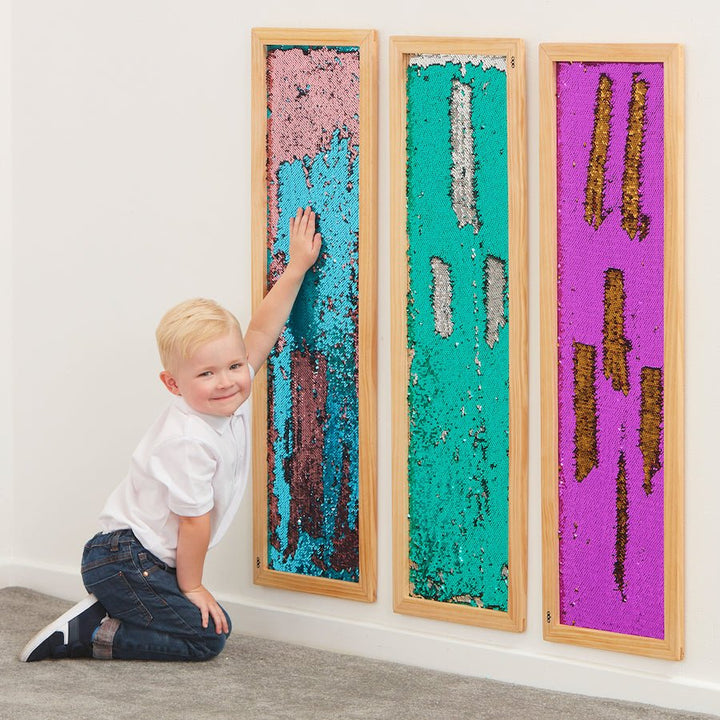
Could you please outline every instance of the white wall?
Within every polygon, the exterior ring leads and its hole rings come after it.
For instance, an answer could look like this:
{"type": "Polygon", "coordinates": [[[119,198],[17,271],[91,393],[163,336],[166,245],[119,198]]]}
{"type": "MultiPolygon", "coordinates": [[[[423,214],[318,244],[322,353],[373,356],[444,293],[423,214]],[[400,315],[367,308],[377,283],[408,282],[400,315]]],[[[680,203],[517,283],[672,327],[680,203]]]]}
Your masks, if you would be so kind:
{"type": "Polygon", "coordinates": [[[12,364],[11,325],[12,290],[11,215],[11,71],[11,0],[0,0],[0,94],[0,337],[4,350],[0,354],[0,439],[0,583],[11,555],[12,533],[12,502],[13,484],[11,454],[13,431],[11,397],[12,390],[11,373],[12,364]]]}
{"type": "MultiPolygon", "coordinates": [[[[370,605],[256,587],[251,580],[251,520],[249,495],[230,534],[208,559],[207,583],[231,607],[237,630],[344,651],[556,689],[720,713],[720,581],[714,549],[720,545],[720,492],[713,449],[720,398],[713,372],[720,364],[716,309],[720,297],[719,256],[714,208],[720,158],[715,129],[720,99],[712,74],[720,65],[715,33],[720,10],[699,0],[689,0],[680,7],[670,0],[607,0],[600,6],[568,0],[519,0],[511,5],[459,0],[440,13],[430,0],[389,4],[383,0],[349,4],[280,0],[243,7],[233,0],[198,3],[191,0],[15,0],[13,8],[12,129],[13,293],[0,283],[0,336],[13,329],[14,366],[0,365],[3,394],[14,391],[12,423],[8,401],[0,404],[0,429],[14,432],[12,491],[0,487],[0,502],[15,494],[11,511],[0,510],[0,521],[17,518],[11,537],[14,554],[5,580],[72,598],[81,591],[77,568],[82,542],[95,531],[95,518],[108,492],[120,480],[136,440],[165,401],[152,337],[158,317],[171,304],[194,294],[216,297],[246,321],[250,310],[249,167],[250,28],[254,26],[302,27],[369,27],[379,29],[380,66],[379,169],[379,539],[379,601],[370,605]],[[538,43],[546,41],[627,42],[680,42],[686,46],[687,108],[686,177],[687,619],[686,660],[674,663],[543,642],[541,620],[538,272],[538,43]],[[527,633],[517,635],[393,615],[391,598],[389,340],[388,36],[398,34],[521,37],[527,48],[530,240],[530,358],[529,593],[527,633]]],[[[5,125],[7,94],[0,61],[0,154],[9,153],[5,125]]],[[[6,170],[1,170],[0,195],[4,203],[10,195],[6,170]]],[[[11,467],[8,451],[2,451],[0,473],[11,467]]],[[[8,545],[7,530],[1,530],[0,551],[8,545]]],[[[0,267],[11,256],[3,243],[0,267]]]]}

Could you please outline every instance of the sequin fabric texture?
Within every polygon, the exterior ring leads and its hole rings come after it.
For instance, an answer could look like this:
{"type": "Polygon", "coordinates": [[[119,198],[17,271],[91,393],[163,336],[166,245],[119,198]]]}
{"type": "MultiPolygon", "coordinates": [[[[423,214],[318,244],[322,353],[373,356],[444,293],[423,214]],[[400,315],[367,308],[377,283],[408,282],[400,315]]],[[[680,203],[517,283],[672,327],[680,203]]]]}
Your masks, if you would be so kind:
{"type": "Polygon", "coordinates": [[[317,214],[317,227],[323,238],[321,257],[306,277],[286,327],[268,361],[268,567],[273,570],[359,582],[358,511],[358,350],[359,116],[359,50],[355,47],[281,47],[269,47],[266,58],[267,104],[268,288],[287,263],[289,250],[288,222],[298,208],[310,205],[317,214]]]}
{"type": "Polygon", "coordinates": [[[410,364],[407,396],[409,421],[408,460],[410,596],[507,612],[509,397],[507,95],[505,57],[429,54],[410,57],[406,81],[408,282],[407,329],[410,364]]]}
{"type": "Polygon", "coordinates": [[[662,413],[663,409],[663,257],[664,246],[663,123],[663,65],[658,63],[565,63],[557,65],[558,277],[559,531],[560,611],[562,624],[662,639],[664,634],[662,413]]]}

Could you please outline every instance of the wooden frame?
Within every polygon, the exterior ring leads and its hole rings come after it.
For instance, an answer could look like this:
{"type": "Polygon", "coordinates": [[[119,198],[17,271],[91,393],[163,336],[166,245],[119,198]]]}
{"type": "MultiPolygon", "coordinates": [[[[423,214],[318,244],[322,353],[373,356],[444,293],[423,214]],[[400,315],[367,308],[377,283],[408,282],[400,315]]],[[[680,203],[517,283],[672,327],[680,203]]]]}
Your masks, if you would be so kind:
{"type": "MultiPolygon", "coordinates": [[[[336,64],[343,65],[340,53],[358,55],[359,71],[353,78],[359,89],[353,91],[359,105],[356,118],[358,150],[348,138],[348,153],[355,152],[358,158],[357,182],[356,233],[357,260],[351,252],[348,262],[355,263],[357,283],[356,318],[357,345],[356,364],[358,438],[355,453],[347,463],[357,463],[357,514],[355,527],[351,516],[342,521],[357,537],[355,578],[349,580],[331,576],[321,571],[318,575],[297,571],[279,570],[269,565],[269,516],[270,507],[268,453],[268,371],[260,371],[255,381],[253,412],[253,492],[255,583],[268,586],[372,602],[376,595],[376,267],[376,181],[377,65],[376,32],[371,30],[322,30],[258,28],[252,30],[252,214],[253,308],[257,307],[266,292],[268,277],[268,240],[271,232],[280,232],[272,226],[270,182],[280,184],[279,178],[270,177],[268,157],[268,55],[271,50],[301,49],[307,55],[319,50],[336,50],[336,64]]],[[[331,251],[332,232],[324,236],[324,249],[319,264],[331,251]]],[[[319,231],[328,226],[329,213],[319,217],[319,231]]],[[[341,489],[354,490],[345,486],[345,462],[343,458],[341,489]]]]}
{"type": "MultiPolygon", "coordinates": [[[[679,45],[577,45],[577,44],[542,44],[539,51],[541,81],[540,169],[541,168],[541,395],[542,395],[543,588],[544,587],[544,639],[654,657],[680,660],[683,657],[683,53],[679,45]],[[570,593],[567,578],[571,576],[575,552],[588,552],[584,548],[595,544],[595,536],[582,536],[583,528],[575,524],[575,533],[563,535],[563,523],[569,521],[570,505],[561,507],[563,493],[581,492],[567,489],[583,487],[582,492],[601,492],[602,483],[593,485],[593,479],[604,477],[603,459],[599,459],[598,445],[593,446],[589,456],[586,448],[579,448],[577,437],[587,432],[584,425],[581,431],[579,413],[585,413],[592,426],[597,421],[591,433],[596,439],[605,431],[609,436],[611,423],[607,422],[601,427],[601,406],[592,404],[589,413],[580,400],[574,404],[574,459],[564,455],[564,467],[562,461],[561,439],[568,436],[560,425],[564,413],[559,410],[559,378],[566,376],[558,370],[564,350],[560,335],[574,301],[559,303],[560,284],[571,273],[563,254],[563,262],[558,258],[562,224],[560,203],[567,199],[561,196],[562,177],[581,177],[559,167],[566,168],[574,146],[562,146],[563,166],[558,148],[561,145],[561,122],[565,108],[574,108],[571,100],[562,100],[567,87],[589,85],[591,72],[601,73],[594,89],[594,135],[587,137],[586,164],[582,166],[590,185],[593,159],[600,158],[598,166],[604,174],[609,153],[615,152],[615,162],[624,161],[627,175],[629,159],[635,158],[636,171],[650,156],[641,159],[646,137],[641,134],[634,157],[631,146],[634,91],[637,82],[644,83],[644,93],[653,81],[642,81],[643,72],[633,72],[631,91],[626,95],[620,93],[628,88],[627,78],[614,80],[615,67],[605,66],[612,63],[652,63],[647,72],[656,72],[662,80],[661,111],[650,105],[649,93],[647,116],[644,101],[635,130],[645,132],[651,108],[661,118],[663,131],[659,165],[654,182],[662,188],[662,197],[652,201],[658,202],[658,210],[654,219],[642,216],[642,223],[627,228],[620,224],[620,209],[617,208],[614,217],[606,202],[598,195],[585,194],[585,221],[595,233],[605,220],[619,238],[622,230],[626,231],[626,247],[631,248],[614,254],[612,262],[616,269],[625,262],[626,256],[646,252],[652,237],[640,243],[648,232],[648,222],[665,231],[659,238],[664,244],[656,251],[663,265],[658,269],[664,292],[656,300],[657,312],[662,312],[661,367],[656,370],[661,380],[656,459],[651,471],[656,473],[662,463],[664,482],[660,483],[664,503],[660,507],[664,541],[658,547],[663,548],[658,562],[663,583],[664,602],[657,614],[659,631],[641,630],[643,621],[623,617],[623,611],[632,604],[625,576],[626,554],[632,552],[625,544],[635,536],[635,549],[640,545],[639,532],[629,528],[627,512],[641,505],[633,499],[628,506],[628,487],[637,493],[638,480],[632,486],[625,476],[625,447],[628,455],[642,452],[644,457],[642,419],[631,436],[639,441],[625,439],[631,434],[631,427],[613,426],[618,447],[612,446],[618,459],[617,489],[612,511],[603,505],[608,514],[614,513],[614,580],[608,580],[606,571],[589,563],[584,566],[604,579],[595,583],[614,583],[613,627],[597,627],[606,624],[599,611],[594,619],[586,616],[582,620],[574,614],[591,611],[562,600],[563,587],[570,593]],[[610,123],[617,123],[613,132],[626,132],[625,156],[617,142],[613,151],[610,123]],[[586,81],[577,74],[574,86],[570,73],[575,62],[587,69],[586,81]],[[661,462],[660,422],[664,420],[664,460],[661,462]],[[603,154],[595,155],[596,149],[604,143],[603,154]],[[565,546],[565,561],[561,563],[560,555],[565,546]],[[599,204],[592,208],[593,196],[599,204]]],[[[610,368],[604,369],[608,351],[603,339],[603,361],[590,360],[593,377],[597,377],[598,391],[593,387],[593,396],[615,390],[616,404],[625,403],[635,390],[628,390],[632,380],[638,388],[632,364],[631,380],[624,378],[625,386],[618,380],[618,386],[610,368]]],[[[621,298],[620,324],[627,355],[640,355],[647,349],[635,342],[629,354],[631,330],[624,333],[625,295],[622,285],[616,296],[621,298]]],[[[605,325],[602,326],[603,337],[608,338],[608,299],[614,293],[612,283],[621,271],[613,268],[605,271],[605,325]]],[[[574,368],[574,398],[578,398],[579,368],[583,361],[577,359],[585,341],[574,341],[575,363],[569,363],[574,368]]],[[[572,591],[607,607],[596,588],[575,587],[572,591]]],[[[622,223],[625,223],[625,174],[623,174],[622,223]]],[[[651,178],[641,178],[640,193],[650,187],[651,178]]],[[[577,322],[573,331],[579,337],[584,332],[584,323],[577,322]]],[[[638,325],[643,321],[640,302],[634,306],[640,319],[631,321],[638,325]]],[[[617,66],[618,79],[621,72],[630,73],[630,65],[617,66]]],[[[613,197],[618,197],[620,178],[613,189],[613,197]]],[[[580,262],[589,268],[591,261],[588,255],[580,262]]],[[[623,270],[630,278],[641,274],[623,270]]],[[[646,560],[634,554],[637,565],[646,560]]],[[[578,117],[573,113],[573,127],[577,127],[578,117]]],[[[625,360],[625,368],[638,359],[625,360]]],[[[638,594],[642,583],[633,585],[638,594]]],[[[642,617],[642,607],[634,617],[642,617]]],[[[572,202],[583,204],[573,195],[572,202]]],[[[641,302],[651,305],[646,296],[641,302]]],[[[568,232],[564,243],[570,244],[568,232]]],[[[649,498],[650,486],[644,488],[649,498]]],[[[644,466],[640,460],[640,477],[644,466]]],[[[588,113],[586,102],[582,113],[588,113]]],[[[592,175],[592,183],[600,176],[592,175]]],[[[603,552],[608,556],[607,543],[603,552]]]]}
{"type": "MultiPolygon", "coordinates": [[[[527,535],[527,317],[526,173],[524,46],[521,40],[423,37],[391,37],[390,42],[391,68],[391,213],[392,245],[391,250],[393,473],[394,610],[399,613],[511,631],[524,631],[526,616],[527,535]],[[507,126],[506,161],[499,161],[499,169],[507,162],[507,205],[502,211],[507,214],[507,263],[505,292],[509,284],[509,324],[503,330],[510,335],[502,340],[509,354],[509,389],[505,419],[509,426],[509,436],[506,452],[509,457],[509,472],[503,480],[507,487],[506,508],[508,528],[506,564],[503,571],[506,582],[506,609],[493,609],[478,597],[472,603],[460,596],[441,601],[418,596],[410,576],[410,506],[409,467],[410,429],[408,391],[412,358],[408,343],[408,296],[410,285],[409,267],[407,118],[408,108],[407,85],[410,57],[428,55],[447,55],[451,63],[455,56],[499,56],[505,66],[506,88],[497,99],[501,105],[505,101],[507,126]]],[[[472,238],[474,228],[464,228],[472,238]]]]}

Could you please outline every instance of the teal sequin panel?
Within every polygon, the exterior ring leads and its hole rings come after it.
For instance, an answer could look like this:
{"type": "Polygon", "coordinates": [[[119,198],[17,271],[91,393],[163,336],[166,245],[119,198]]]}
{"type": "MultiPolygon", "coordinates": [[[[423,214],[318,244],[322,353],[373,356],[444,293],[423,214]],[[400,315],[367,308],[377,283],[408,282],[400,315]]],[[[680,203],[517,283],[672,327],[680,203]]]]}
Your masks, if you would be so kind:
{"type": "Polygon", "coordinates": [[[409,434],[408,477],[409,505],[409,553],[411,596],[437,601],[507,611],[508,593],[509,361],[507,112],[507,78],[503,57],[421,56],[411,59],[407,74],[407,214],[409,284],[407,314],[408,347],[410,359],[408,394],[409,434]]]}

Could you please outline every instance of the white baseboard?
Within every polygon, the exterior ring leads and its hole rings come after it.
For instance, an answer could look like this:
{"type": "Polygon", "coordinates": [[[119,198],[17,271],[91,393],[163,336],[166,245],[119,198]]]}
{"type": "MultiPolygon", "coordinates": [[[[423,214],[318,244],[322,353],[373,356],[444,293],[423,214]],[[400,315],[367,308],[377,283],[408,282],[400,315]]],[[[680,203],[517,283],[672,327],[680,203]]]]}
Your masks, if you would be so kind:
{"type": "Polygon", "coordinates": [[[6,587],[14,585],[12,578],[13,567],[11,563],[3,559],[0,559],[0,588],[6,587]]]}
{"type": "Polygon", "coordinates": [[[681,710],[706,713],[720,713],[720,683],[707,683],[686,678],[661,677],[603,666],[506,648],[483,646],[438,636],[422,635],[396,628],[301,612],[283,608],[260,606],[239,598],[220,598],[233,619],[233,629],[241,633],[330,651],[426,668],[438,671],[485,678],[543,689],[652,705],[681,710]]]}
{"type": "Polygon", "coordinates": [[[77,601],[86,593],[81,580],[78,568],[63,567],[32,563],[0,563],[0,587],[14,586],[23,587],[69,601],[77,601]]]}
{"type": "MultiPolygon", "coordinates": [[[[220,595],[219,599],[232,617],[234,632],[331,651],[426,668],[438,671],[480,677],[544,689],[652,705],[687,711],[716,714],[720,712],[720,683],[708,683],[690,678],[662,676],[619,669],[509,648],[479,645],[451,638],[406,631],[395,627],[259,604],[245,597],[220,595]]],[[[20,586],[72,601],[81,597],[84,592],[77,569],[30,564],[0,563],[0,587],[20,586]]]]}

